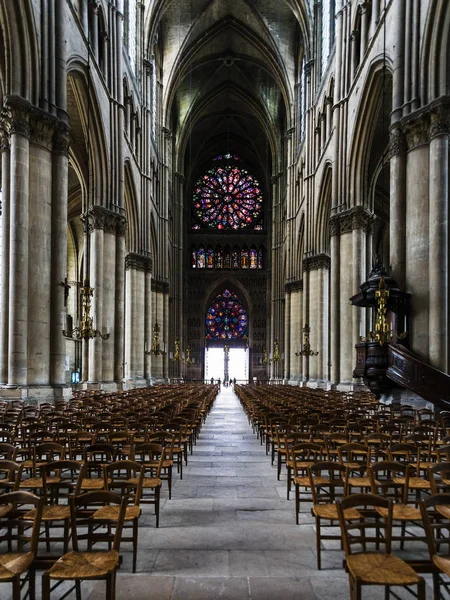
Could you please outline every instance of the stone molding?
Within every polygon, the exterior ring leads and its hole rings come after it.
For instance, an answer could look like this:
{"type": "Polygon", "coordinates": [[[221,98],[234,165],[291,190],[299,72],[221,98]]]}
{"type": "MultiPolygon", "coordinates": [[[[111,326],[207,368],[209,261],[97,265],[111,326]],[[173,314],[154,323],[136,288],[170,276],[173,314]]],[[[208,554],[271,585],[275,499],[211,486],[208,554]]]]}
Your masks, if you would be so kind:
{"type": "Polygon", "coordinates": [[[393,156],[405,154],[407,148],[405,135],[400,127],[397,125],[390,130],[389,153],[389,157],[392,158],[393,156]]]}
{"type": "Polygon", "coordinates": [[[362,229],[366,232],[370,233],[376,217],[375,215],[362,206],[357,206],[332,216],[329,221],[330,227],[330,235],[333,236],[340,235],[351,232],[355,229],[362,229]]]}
{"type": "Polygon", "coordinates": [[[169,284],[167,281],[163,281],[155,279],[151,279],[151,288],[152,292],[164,293],[168,293],[169,291],[169,284]]]}
{"type": "Polygon", "coordinates": [[[428,144],[430,135],[430,124],[429,115],[424,115],[415,120],[407,123],[405,127],[405,133],[408,151],[410,151],[428,144]]]}
{"type": "Polygon", "coordinates": [[[51,151],[53,147],[53,139],[58,123],[56,119],[39,111],[35,110],[30,114],[30,142],[51,151]]]}
{"type": "Polygon", "coordinates": [[[130,252],[125,257],[125,269],[128,270],[132,269],[147,272],[152,272],[152,258],[141,254],[130,252]]]}
{"type": "Polygon", "coordinates": [[[53,138],[53,153],[58,154],[68,157],[69,151],[70,142],[69,135],[69,129],[68,125],[64,123],[60,123],[56,129],[53,138]]]}
{"type": "Polygon", "coordinates": [[[321,253],[306,257],[302,261],[303,270],[306,272],[320,269],[324,269],[328,270],[330,269],[331,261],[330,256],[324,253],[321,253]]]}
{"type": "MultiPolygon", "coordinates": [[[[89,208],[87,214],[89,234],[91,233],[96,229],[100,229],[105,231],[105,233],[110,233],[118,235],[125,235],[126,221],[125,217],[98,205],[89,208]]],[[[86,217],[86,213],[80,216],[82,221],[85,222],[86,217]]]]}
{"type": "Polygon", "coordinates": [[[440,106],[431,112],[430,139],[431,139],[440,135],[450,135],[450,108],[440,106]]]}
{"type": "Polygon", "coordinates": [[[291,293],[299,291],[303,291],[303,280],[301,279],[302,280],[290,281],[292,282],[287,282],[284,287],[285,293],[291,293]]]}
{"type": "Polygon", "coordinates": [[[0,152],[4,152],[9,150],[10,145],[9,140],[9,135],[8,126],[6,122],[4,122],[3,116],[3,112],[1,116],[0,114],[0,152]]]}

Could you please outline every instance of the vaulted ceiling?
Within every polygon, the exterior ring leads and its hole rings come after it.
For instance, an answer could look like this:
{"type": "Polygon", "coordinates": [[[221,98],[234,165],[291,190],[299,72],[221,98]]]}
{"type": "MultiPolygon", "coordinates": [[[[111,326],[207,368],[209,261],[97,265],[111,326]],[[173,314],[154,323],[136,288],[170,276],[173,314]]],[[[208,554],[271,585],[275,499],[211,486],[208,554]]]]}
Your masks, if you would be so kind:
{"type": "Polygon", "coordinates": [[[154,1],[147,26],[150,53],[155,41],[163,59],[163,107],[165,124],[171,130],[178,154],[175,168],[189,178],[193,176],[214,156],[227,151],[240,155],[260,173],[269,175],[278,169],[273,159],[281,157],[284,135],[292,124],[293,106],[299,64],[309,37],[309,3],[304,0],[183,0],[154,1]]]}

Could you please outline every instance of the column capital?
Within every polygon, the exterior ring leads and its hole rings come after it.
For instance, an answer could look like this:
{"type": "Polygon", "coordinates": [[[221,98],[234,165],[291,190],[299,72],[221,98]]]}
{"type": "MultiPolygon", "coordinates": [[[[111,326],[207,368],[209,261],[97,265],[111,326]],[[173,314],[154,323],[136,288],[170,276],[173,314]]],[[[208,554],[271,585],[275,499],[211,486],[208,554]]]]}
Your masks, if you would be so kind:
{"type": "Polygon", "coordinates": [[[56,130],[58,122],[57,119],[48,114],[38,109],[34,109],[30,114],[29,122],[30,128],[30,142],[40,146],[48,150],[52,150],[53,144],[53,137],[56,130]]]}
{"type": "Polygon", "coordinates": [[[450,135],[450,107],[442,106],[437,106],[432,109],[430,116],[431,123],[430,126],[430,139],[442,135],[450,135]]]}
{"type": "Polygon", "coordinates": [[[151,288],[152,292],[167,293],[169,292],[169,283],[166,281],[164,281],[156,279],[152,279],[151,282],[151,288]]]}
{"type": "Polygon", "coordinates": [[[69,133],[70,130],[68,125],[64,123],[60,122],[55,130],[53,137],[53,152],[56,154],[60,154],[68,157],[70,144],[69,133]]]}
{"type": "Polygon", "coordinates": [[[9,150],[10,145],[9,128],[9,124],[7,120],[5,121],[2,113],[0,116],[0,152],[4,152],[9,150]]]}
{"type": "Polygon", "coordinates": [[[302,262],[303,270],[306,272],[320,269],[324,269],[328,270],[330,269],[331,261],[330,256],[324,253],[317,254],[305,257],[302,262]]]}
{"type": "Polygon", "coordinates": [[[428,144],[430,137],[430,117],[428,114],[424,114],[415,119],[411,120],[406,123],[405,128],[407,146],[408,152],[417,148],[428,144]]]}
{"type": "Polygon", "coordinates": [[[285,293],[291,293],[299,291],[303,291],[303,279],[300,280],[292,281],[286,283],[284,287],[285,293]]]}
{"type": "Polygon", "coordinates": [[[333,236],[351,232],[356,229],[362,229],[366,232],[370,232],[376,216],[365,207],[360,205],[333,215],[330,219],[329,223],[330,227],[330,235],[333,236]]]}
{"type": "Polygon", "coordinates": [[[125,260],[125,269],[128,270],[132,269],[152,273],[152,260],[151,256],[131,252],[126,255],[125,260]]]}
{"type": "Polygon", "coordinates": [[[390,158],[397,155],[405,155],[407,146],[406,142],[406,138],[402,128],[397,124],[390,129],[389,154],[390,158]]]}
{"type": "Polygon", "coordinates": [[[108,233],[112,233],[118,235],[124,235],[125,231],[121,232],[126,226],[126,219],[121,215],[96,204],[88,209],[87,213],[82,214],[80,218],[84,222],[88,219],[88,229],[90,234],[96,229],[100,229],[108,233]]]}

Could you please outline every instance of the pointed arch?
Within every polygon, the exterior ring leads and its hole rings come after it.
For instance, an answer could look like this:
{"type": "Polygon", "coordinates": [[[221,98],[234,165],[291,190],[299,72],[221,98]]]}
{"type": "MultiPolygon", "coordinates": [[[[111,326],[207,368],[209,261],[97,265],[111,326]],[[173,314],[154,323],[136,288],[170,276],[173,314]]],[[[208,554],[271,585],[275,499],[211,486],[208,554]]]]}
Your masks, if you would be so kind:
{"type": "Polygon", "coordinates": [[[37,36],[33,14],[33,3],[26,0],[3,1],[0,13],[0,36],[3,40],[2,54],[0,60],[0,77],[3,81],[0,85],[0,93],[19,96],[26,99],[35,106],[39,106],[40,88],[40,75],[39,50],[37,36]]]}
{"type": "MultiPolygon", "coordinates": [[[[379,117],[383,110],[383,92],[391,91],[392,72],[390,58],[379,57],[371,66],[361,93],[362,101],[360,105],[351,142],[349,177],[349,208],[359,204],[370,208],[367,177],[372,148],[379,117]],[[383,67],[387,68],[387,73],[383,75],[383,67]]],[[[386,110],[385,121],[385,128],[388,127],[390,110],[386,110]]],[[[381,149],[384,156],[389,144],[389,139],[386,135],[386,147],[381,149]]],[[[392,98],[388,97],[389,106],[392,102],[392,98]]]]}
{"type": "Polygon", "coordinates": [[[331,209],[332,165],[328,160],[325,165],[320,188],[316,222],[316,226],[314,247],[316,248],[318,253],[325,253],[329,254],[330,250],[329,245],[329,222],[331,209]]]}
{"type": "Polygon", "coordinates": [[[420,62],[420,72],[421,76],[420,93],[423,105],[427,104],[440,97],[450,95],[450,78],[448,75],[450,71],[450,3],[447,2],[431,1],[427,17],[424,35],[423,51],[420,62]]]}
{"type": "Polygon", "coordinates": [[[128,252],[138,253],[138,210],[136,189],[129,161],[127,160],[124,166],[124,178],[125,184],[124,188],[125,204],[127,223],[127,236],[126,243],[128,252]]]}

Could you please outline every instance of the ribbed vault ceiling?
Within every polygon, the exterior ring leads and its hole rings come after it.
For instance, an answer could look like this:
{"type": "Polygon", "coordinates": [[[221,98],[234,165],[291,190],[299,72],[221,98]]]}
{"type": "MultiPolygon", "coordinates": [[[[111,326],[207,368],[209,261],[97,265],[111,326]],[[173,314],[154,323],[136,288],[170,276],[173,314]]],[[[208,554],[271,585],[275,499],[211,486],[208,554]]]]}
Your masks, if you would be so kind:
{"type": "Polygon", "coordinates": [[[147,29],[151,48],[157,36],[159,50],[163,56],[163,103],[165,123],[172,132],[178,153],[176,169],[190,177],[214,155],[226,151],[241,155],[260,172],[276,171],[276,165],[272,166],[274,156],[279,156],[283,137],[291,124],[292,106],[299,62],[303,49],[303,41],[308,39],[308,8],[304,0],[295,1],[241,0],[175,0],[154,2],[147,29]]]}

